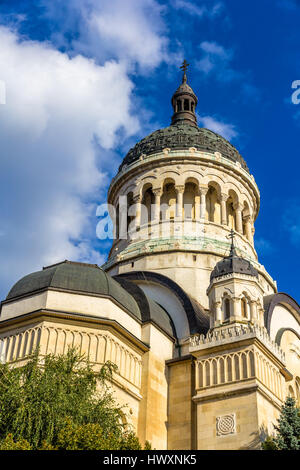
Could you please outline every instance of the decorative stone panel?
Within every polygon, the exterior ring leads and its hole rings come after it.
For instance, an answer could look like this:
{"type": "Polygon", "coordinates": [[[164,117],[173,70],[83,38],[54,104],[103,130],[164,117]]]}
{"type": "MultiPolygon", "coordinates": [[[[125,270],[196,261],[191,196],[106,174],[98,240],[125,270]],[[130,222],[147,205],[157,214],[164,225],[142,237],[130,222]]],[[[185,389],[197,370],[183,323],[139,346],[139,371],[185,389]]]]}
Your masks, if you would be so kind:
{"type": "Polygon", "coordinates": [[[227,414],[216,418],[216,430],[217,436],[225,436],[233,434],[237,433],[236,432],[236,416],[233,412],[233,414],[227,414]]]}

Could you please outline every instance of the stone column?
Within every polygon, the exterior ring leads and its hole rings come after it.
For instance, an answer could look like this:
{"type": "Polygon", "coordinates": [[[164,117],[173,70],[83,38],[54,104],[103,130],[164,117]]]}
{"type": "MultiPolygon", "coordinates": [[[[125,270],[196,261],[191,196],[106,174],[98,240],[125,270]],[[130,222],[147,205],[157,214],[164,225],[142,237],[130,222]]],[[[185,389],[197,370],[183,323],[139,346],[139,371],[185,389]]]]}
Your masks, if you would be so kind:
{"type": "Polygon", "coordinates": [[[239,298],[235,297],[231,300],[233,300],[233,316],[235,320],[236,318],[241,316],[241,300],[239,298]]]}
{"type": "Polygon", "coordinates": [[[252,231],[252,220],[250,215],[244,218],[245,225],[246,237],[251,243],[253,242],[252,231]]]}
{"type": "Polygon", "coordinates": [[[222,322],[222,315],[221,302],[216,302],[215,305],[216,316],[215,319],[215,326],[217,326],[221,324],[222,322]]]}
{"type": "Polygon", "coordinates": [[[197,193],[195,195],[195,220],[198,221],[200,220],[200,216],[201,202],[201,198],[200,193],[198,190],[197,193]]]}
{"type": "Polygon", "coordinates": [[[221,224],[223,225],[227,225],[227,213],[226,202],[229,196],[227,194],[223,193],[222,192],[220,196],[221,206],[221,224]]]}
{"type": "Polygon", "coordinates": [[[257,317],[256,302],[254,301],[250,301],[250,319],[252,323],[256,323],[257,319],[257,317]]]}
{"type": "Polygon", "coordinates": [[[184,189],[185,189],[184,185],[177,185],[179,186],[175,186],[176,194],[177,192],[176,209],[176,215],[179,220],[182,220],[183,216],[183,197],[184,189]]]}
{"type": "Polygon", "coordinates": [[[239,233],[243,234],[242,216],[243,205],[239,203],[238,203],[234,205],[234,207],[236,215],[236,229],[239,233]]]}
{"type": "Polygon", "coordinates": [[[135,231],[137,231],[140,229],[141,219],[141,199],[142,201],[141,195],[136,195],[133,197],[133,201],[136,207],[135,216],[135,231]]]}
{"type": "Polygon", "coordinates": [[[203,220],[205,219],[206,201],[206,196],[208,189],[208,187],[200,187],[199,192],[200,190],[200,219],[203,220]]]}

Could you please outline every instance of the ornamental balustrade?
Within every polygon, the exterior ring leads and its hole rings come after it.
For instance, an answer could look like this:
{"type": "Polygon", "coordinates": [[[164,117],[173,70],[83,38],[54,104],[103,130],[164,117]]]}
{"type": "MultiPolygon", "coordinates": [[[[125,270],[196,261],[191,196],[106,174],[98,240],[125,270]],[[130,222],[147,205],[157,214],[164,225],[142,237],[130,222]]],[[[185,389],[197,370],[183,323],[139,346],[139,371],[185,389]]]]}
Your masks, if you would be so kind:
{"type": "Polygon", "coordinates": [[[190,337],[190,348],[192,352],[198,349],[202,349],[215,346],[229,342],[239,341],[250,338],[258,338],[284,365],[285,361],[285,355],[281,348],[270,337],[266,329],[265,328],[255,324],[248,323],[239,325],[229,326],[224,328],[212,330],[205,335],[201,334],[197,334],[190,337]]]}

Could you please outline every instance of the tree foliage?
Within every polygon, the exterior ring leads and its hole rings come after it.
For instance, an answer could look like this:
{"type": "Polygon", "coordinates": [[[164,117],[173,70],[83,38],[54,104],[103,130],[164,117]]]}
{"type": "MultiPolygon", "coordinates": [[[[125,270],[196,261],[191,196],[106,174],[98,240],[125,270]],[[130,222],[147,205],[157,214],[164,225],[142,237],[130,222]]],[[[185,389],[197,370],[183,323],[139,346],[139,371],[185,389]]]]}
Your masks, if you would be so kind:
{"type": "Polygon", "coordinates": [[[37,352],[23,367],[12,367],[7,364],[0,364],[0,449],[46,449],[141,449],[140,443],[134,433],[125,429],[122,422],[123,410],[116,402],[108,383],[117,367],[109,362],[105,363],[97,374],[85,357],[80,355],[74,349],[70,349],[66,355],[47,355],[41,360],[37,352]]]}
{"type": "Polygon", "coordinates": [[[300,410],[296,406],[295,400],[289,396],[282,407],[281,413],[276,426],[275,425],[276,434],[271,437],[269,436],[262,445],[264,450],[300,450],[300,410]]]}

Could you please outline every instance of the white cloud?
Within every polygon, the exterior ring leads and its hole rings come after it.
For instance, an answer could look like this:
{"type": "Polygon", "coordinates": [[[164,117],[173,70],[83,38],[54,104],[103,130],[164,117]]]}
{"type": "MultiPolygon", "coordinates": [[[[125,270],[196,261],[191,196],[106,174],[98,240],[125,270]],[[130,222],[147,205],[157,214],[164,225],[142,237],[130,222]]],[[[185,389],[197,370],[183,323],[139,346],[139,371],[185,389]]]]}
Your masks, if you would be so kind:
{"type": "Polygon", "coordinates": [[[94,201],[100,202],[107,180],[104,170],[106,157],[117,143],[120,129],[126,138],[139,130],[138,120],[132,115],[131,104],[132,83],[123,64],[112,61],[105,62],[103,66],[96,65],[94,61],[79,55],[71,58],[46,44],[30,41],[21,41],[17,34],[4,27],[0,27],[0,78],[6,84],[6,104],[0,106],[0,136],[1,148],[0,171],[0,280],[1,296],[6,293],[11,283],[22,275],[40,267],[66,258],[102,263],[103,257],[89,244],[89,234],[95,235],[96,223],[91,225],[91,216],[95,215],[94,201]]]}
{"type": "Polygon", "coordinates": [[[227,82],[235,79],[242,78],[243,75],[239,72],[233,69],[230,64],[234,56],[234,53],[232,49],[226,49],[221,45],[213,41],[204,41],[198,46],[202,52],[202,58],[196,62],[196,67],[202,72],[206,75],[214,73],[217,79],[222,82],[227,82]]]}
{"type": "Polygon", "coordinates": [[[233,124],[229,124],[219,120],[211,116],[203,116],[197,115],[198,123],[204,127],[213,131],[230,141],[232,139],[238,136],[238,132],[233,124]]]}
{"type": "Polygon", "coordinates": [[[165,8],[155,0],[73,0],[62,5],[61,0],[42,0],[45,16],[60,24],[59,32],[55,31],[52,36],[54,43],[59,46],[64,46],[70,35],[65,33],[73,32],[75,24],[77,33],[71,41],[71,45],[75,51],[97,58],[101,62],[107,57],[113,57],[119,61],[123,61],[130,69],[134,63],[138,65],[143,72],[157,66],[163,60],[169,62],[173,60],[173,55],[167,54],[168,39],[165,33],[165,26],[162,16],[165,8]]]}
{"type": "Polygon", "coordinates": [[[223,2],[218,2],[212,5],[208,8],[203,1],[200,6],[195,4],[190,1],[186,0],[176,0],[171,2],[172,8],[179,9],[193,16],[203,17],[205,15],[213,17],[219,14],[223,7],[223,2]]]}

